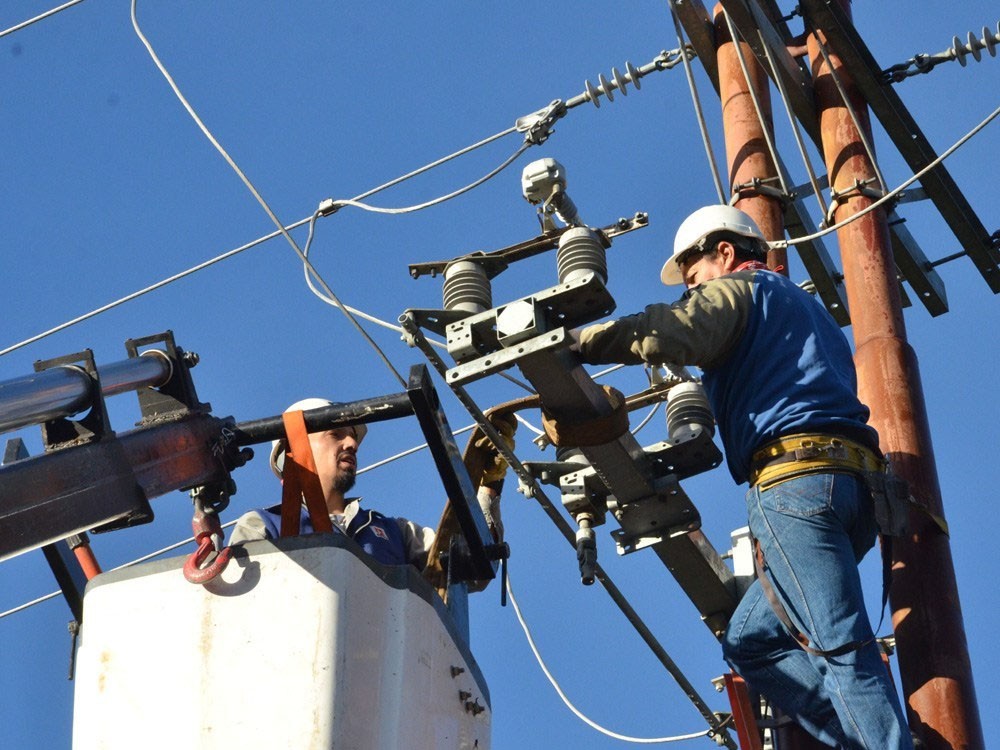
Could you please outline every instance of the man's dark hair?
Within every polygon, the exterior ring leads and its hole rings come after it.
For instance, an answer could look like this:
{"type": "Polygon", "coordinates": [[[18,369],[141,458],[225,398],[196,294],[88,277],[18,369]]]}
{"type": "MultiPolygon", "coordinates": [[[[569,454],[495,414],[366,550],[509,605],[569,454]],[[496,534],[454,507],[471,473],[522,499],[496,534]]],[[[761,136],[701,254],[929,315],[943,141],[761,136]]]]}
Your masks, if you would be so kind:
{"type": "Polygon", "coordinates": [[[753,261],[766,262],[767,244],[755,238],[745,236],[726,230],[721,230],[710,234],[703,241],[703,246],[707,255],[715,253],[720,242],[727,241],[734,246],[736,253],[735,258],[740,261],[753,261]]]}

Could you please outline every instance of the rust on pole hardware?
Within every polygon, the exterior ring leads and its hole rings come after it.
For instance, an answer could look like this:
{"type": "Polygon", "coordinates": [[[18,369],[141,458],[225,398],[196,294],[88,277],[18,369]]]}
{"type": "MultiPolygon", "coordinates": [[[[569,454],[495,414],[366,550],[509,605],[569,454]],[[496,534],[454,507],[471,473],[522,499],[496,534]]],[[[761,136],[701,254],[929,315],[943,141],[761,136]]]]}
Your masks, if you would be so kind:
{"type": "MultiPolygon", "coordinates": [[[[942,502],[915,352],[907,342],[885,211],[878,209],[838,230],[847,294],[852,316],[860,397],[871,409],[871,423],[879,432],[882,450],[891,460],[895,472],[907,481],[920,511],[911,510],[908,536],[894,540],[891,597],[900,673],[911,728],[929,750],[980,749],[984,744],[949,541],[942,523],[942,502]]],[[[859,188],[876,184],[874,169],[821,51],[822,34],[811,34],[808,45],[823,142],[823,149],[838,223],[871,205],[875,200],[859,188]]],[[[870,143],[871,129],[866,106],[839,59],[827,49],[836,76],[844,88],[870,143]]],[[[849,18],[850,10],[847,0],[836,0],[849,18]]]]}
{"type": "MultiPolygon", "coordinates": [[[[714,16],[719,86],[727,158],[729,187],[735,205],[753,218],[765,237],[771,241],[784,238],[781,198],[767,190],[777,188],[777,169],[768,147],[766,134],[773,134],[770,101],[769,79],[749,45],[741,41],[735,44],[730,34],[723,7],[720,3],[714,7],[714,16]],[[753,98],[759,103],[762,117],[758,115],[753,98]],[[747,67],[746,75],[740,62],[740,55],[747,67]]],[[[787,275],[787,251],[783,248],[768,251],[767,264],[772,269],[780,269],[787,275]]]]}

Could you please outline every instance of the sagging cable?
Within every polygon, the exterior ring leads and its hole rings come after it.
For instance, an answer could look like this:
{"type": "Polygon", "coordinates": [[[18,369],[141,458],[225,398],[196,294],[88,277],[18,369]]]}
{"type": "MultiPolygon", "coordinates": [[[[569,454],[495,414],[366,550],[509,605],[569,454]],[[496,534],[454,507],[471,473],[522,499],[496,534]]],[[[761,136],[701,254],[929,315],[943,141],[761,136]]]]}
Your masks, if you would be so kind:
{"type": "Polygon", "coordinates": [[[82,0],[68,0],[70,1],[51,9],[2,31],[0,31],[0,38],[20,30],[37,22],[45,19],[84,1],[82,0]]]}
{"type": "Polygon", "coordinates": [[[767,59],[771,77],[775,82],[795,139],[800,156],[809,178],[809,182],[819,206],[821,215],[827,216],[827,206],[822,193],[822,189],[810,159],[796,118],[793,113],[785,84],[778,71],[773,51],[762,33],[758,30],[758,38],[767,59]]]}
{"type": "Polygon", "coordinates": [[[812,234],[769,243],[769,247],[776,249],[783,248],[803,242],[807,242],[817,239],[840,229],[891,201],[904,190],[940,164],[1000,115],[1000,106],[982,121],[931,162],[897,187],[872,203],[846,219],[838,223],[812,234]]]}
{"type": "MultiPolygon", "coordinates": [[[[729,14],[723,10],[723,14],[740,68],[747,86],[747,92],[750,97],[768,149],[769,155],[776,171],[781,188],[781,193],[787,198],[791,197],[788,181],[781,164],[773,138],[773,134],[764,115],[763,108],[751,77],[750,71],[741,44],[741,38],[729,14]]],[[[735,192],[732,198],[736,198],[735,192]]]]}
{"type": "Polygon", "coordinates": [[[711,733],[713,729],[708,729],[688,734],[655,738],[640,738],[624,735],[605,728],[595,722],[585,715],[572,703],[546,665],[537,647],[512,590],[509,572],[507,582],[507,594],[519,623],[524,633],[529,646],[541,670],[563,702],[576,717],[595,730],[611,738],[626,742],[638,744],[662,744],[699,738],[707,736],[711,733]]]}
{"type": "Polygon", "coordinates": [[[168,71],[159,59],[149,41],[142,32],[137,19],[137,0],[131,0],[131,17],[133,28],[155,64],[180,102],[199,128],[237,175],[257,201],[301,260],[309,267],[328,296],[334,301],[358,332],[369,344],[401,385],[406,388],[406,381],[393,365],[383,351],[356,319],[339,301],[332,290],[312,267],[308,259],[266,201],[249,179],[207,127],[184,96],[168,71]]]}
{"type": "MultiPolygon", "coordinates": [[[[690,63],[686,55],[682,55],[687,80],[708,161],[720,204],[726,204],[727,201],[723,187],[718,166],[713,151],[690,63]]],[[[682,28],[677,14],[675,10],[675,0],[668,0],[669,6],[679,45],[684,48],[682,28]]]]}

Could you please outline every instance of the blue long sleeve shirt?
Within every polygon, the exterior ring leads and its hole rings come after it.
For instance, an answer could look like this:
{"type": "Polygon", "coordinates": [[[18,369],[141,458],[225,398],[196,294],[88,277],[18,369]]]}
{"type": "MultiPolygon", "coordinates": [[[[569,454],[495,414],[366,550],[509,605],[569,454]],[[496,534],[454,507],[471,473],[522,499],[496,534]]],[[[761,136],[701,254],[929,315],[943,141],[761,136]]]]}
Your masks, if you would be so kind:
{"type": "Polygon", "coordinates": [[[717,420],[729,470],[738,484],[747,481],[752,453],[764,444],[785,435],[813,432],[839,434],[876,446],[878,436],[867,424],[869,410],[857,398],[856,374],[849,344],[834,320],[814,298],[784,276],[768,271],[739,271],[689,289],[677,303],[650,305],[641,313],[583,329],[579,347],[586,362],[603,363],[695,365],[703,369],[703,383],[717,420]]]}

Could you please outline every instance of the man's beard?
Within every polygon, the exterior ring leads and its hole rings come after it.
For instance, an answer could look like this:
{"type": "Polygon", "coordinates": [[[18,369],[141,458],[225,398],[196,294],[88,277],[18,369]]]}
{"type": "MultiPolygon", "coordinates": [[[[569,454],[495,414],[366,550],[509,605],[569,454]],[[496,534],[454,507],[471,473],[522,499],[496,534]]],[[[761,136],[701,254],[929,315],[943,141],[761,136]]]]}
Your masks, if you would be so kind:
{"type": "Polygon", "coordinates": [[[345,494],[354,486],[356,479],[356,472],[353,468],[339,473],[334,480],[334,489],[341,494],[345,494]]]}

